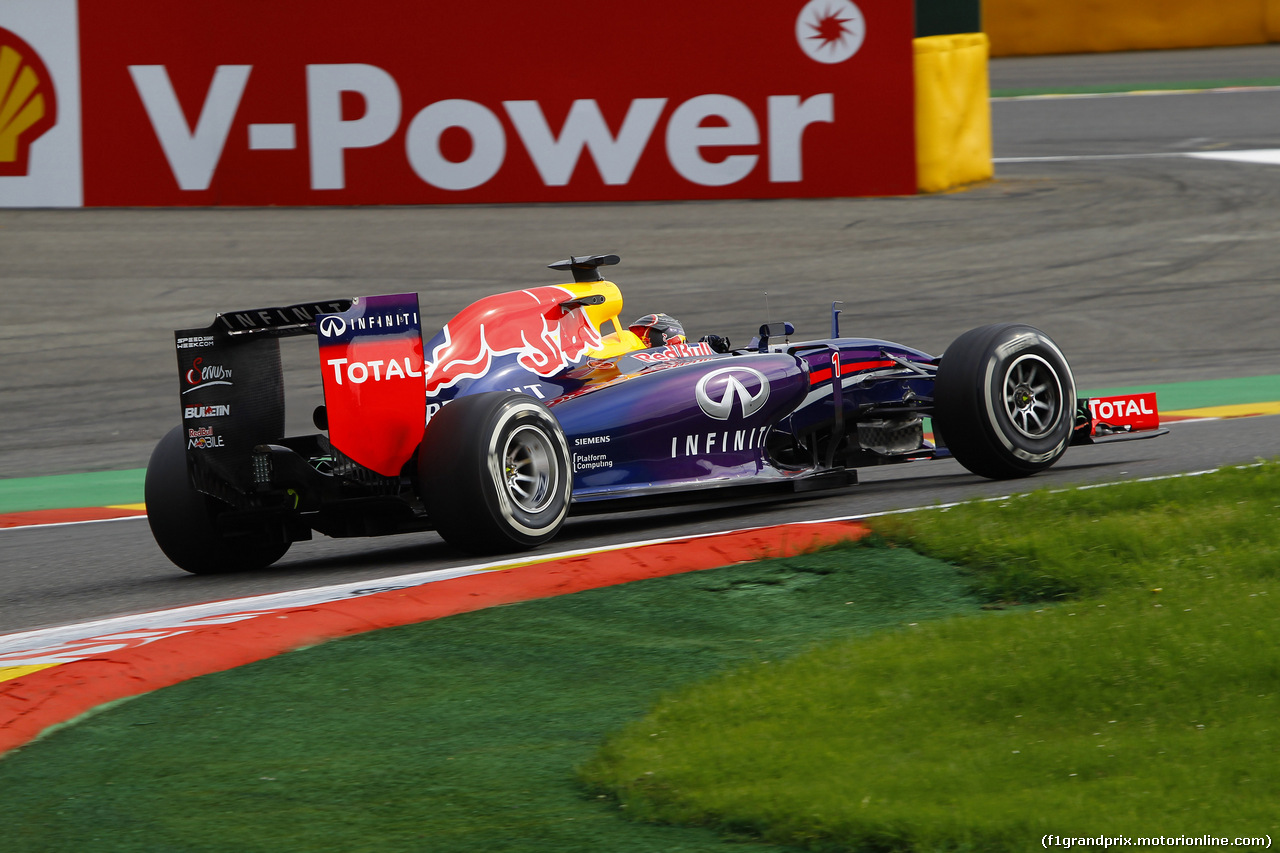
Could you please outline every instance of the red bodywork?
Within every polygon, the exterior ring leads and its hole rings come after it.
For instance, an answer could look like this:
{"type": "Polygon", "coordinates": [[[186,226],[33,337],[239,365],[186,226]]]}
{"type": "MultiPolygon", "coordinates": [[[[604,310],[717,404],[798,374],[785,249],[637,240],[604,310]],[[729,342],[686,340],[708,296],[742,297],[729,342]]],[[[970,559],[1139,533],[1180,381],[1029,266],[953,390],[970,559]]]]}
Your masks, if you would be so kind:
{"type": "Polygon", "coordinates": [[[1160,424],[1155,392],[1094,398],[1088,400],[1091,425],[1091,435],[1104,435],[1117,432],[1132,432],[1157,429],[1160,424]]]}
{"type": "Polygon", "coordinates": [[[396,477],[421,443],[425,418],[425,400],[422,389],[424,371],[423,348],[416,294],[360,298],[344,313],[321,315],[316,322],[330,439],[335,448],[359,464],[387,477],[396,477]]]}

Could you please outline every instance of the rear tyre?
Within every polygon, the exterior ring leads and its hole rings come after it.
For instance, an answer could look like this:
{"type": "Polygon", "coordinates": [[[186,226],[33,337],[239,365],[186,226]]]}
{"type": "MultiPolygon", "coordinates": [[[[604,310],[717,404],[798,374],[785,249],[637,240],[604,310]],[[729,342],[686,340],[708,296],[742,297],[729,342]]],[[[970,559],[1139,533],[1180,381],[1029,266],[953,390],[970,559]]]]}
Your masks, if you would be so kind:
{"type": "Polygon", "coordinates": [[[443,538],[454,546],[473,552],[491,553],[535,547],[553,538],[563,525],[570,504],[572,481],[567,444],[560,426],[546,406],[527,395],[509,392],[492,392],[458,398],[444,406],[431,418],[419,456],[419,484],[428,515],[443,538]]]}
{"type": "Polygon", "coordinates": [[[935,418],[953,456],[970,471],[995,480],[1024,477],[1050,467],[1063,455],[1070,441],[1075,417],[1075,385],[1069,365],[1057,345],[1043,332],[1022,324],[1002,324],[979,327],[959,336],[942,356],[935,384],[935,418]]]}
{"type": "Polygon", "coordinates": [[[287,552],[290,543],[263,540],[252,536],[229,538],[218,533],[216,522],[219,502],[191,487],[182,430],[178,426],[164,436],[153,451],[147,467],[144,489],[148,522],[156,542],[167,557],[178,567],[194,574],[212,574],[261,569],[277,561],[287,552]]]}

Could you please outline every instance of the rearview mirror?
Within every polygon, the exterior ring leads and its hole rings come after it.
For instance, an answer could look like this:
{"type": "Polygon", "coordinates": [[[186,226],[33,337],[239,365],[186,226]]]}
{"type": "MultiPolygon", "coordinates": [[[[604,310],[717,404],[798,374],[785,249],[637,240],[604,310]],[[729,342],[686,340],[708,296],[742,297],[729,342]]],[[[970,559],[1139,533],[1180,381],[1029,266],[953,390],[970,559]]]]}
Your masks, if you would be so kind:
{"type": "Polygon", "coordinates": [[[759,341],[757,349],[760,352],[767,352],[770,338],[780,336],[788,337],[793,334],[795,330],[793,324],[789,322],[782,322],[780,323],[770,323],[762,325],[759,330],[759,341]]]}
{"type": "Polygon", "coordinates": [[[782,336],[789,336],[793,334],[795,330],[793,324],[789,322],[784,322],[780,323],[771,323],[760,326],[759,334],[763,338],[782,336]]]}

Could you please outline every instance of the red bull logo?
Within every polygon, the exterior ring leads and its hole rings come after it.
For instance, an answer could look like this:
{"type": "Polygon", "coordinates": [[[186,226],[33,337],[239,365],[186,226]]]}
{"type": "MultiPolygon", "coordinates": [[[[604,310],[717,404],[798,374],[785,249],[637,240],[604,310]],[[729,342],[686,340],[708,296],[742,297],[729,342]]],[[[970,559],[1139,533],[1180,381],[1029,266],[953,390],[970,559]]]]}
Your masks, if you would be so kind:
{"type": "Polygon", "coordinates": [[[433,394],[465,378],[477,378],[488,374],[495,356],[518,354],[517,363],[540,377],[552,376],[602,346],[601,334],[580,306],[566,311],[560,305],[576,296],[570,289],[557,286],[547,286],[489,296],[474,303],[456,316],[444,327],[445,342],[432,351],[426,383],[427,394],[433,394]]]}
{"type": "Polygon", "coordinates": [[[30,145],[56,124],[57,104],[52,79],[36,51],[13,32],[0,26],[0,176],[24,176],[28,174],[30,145]]]}

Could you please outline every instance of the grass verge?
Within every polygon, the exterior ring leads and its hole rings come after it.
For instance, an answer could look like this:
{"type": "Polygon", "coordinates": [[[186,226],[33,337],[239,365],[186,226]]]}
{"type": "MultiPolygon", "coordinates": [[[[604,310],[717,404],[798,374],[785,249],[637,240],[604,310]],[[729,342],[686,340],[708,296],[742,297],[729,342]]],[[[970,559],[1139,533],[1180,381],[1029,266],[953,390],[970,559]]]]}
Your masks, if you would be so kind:
{"type": "Polygon", "coordinates": [[[38,851],[410,851],[587,851],[591,853],[783,849],[763,842],[730,843],[716,831],[631,823],[611,801],[585,794],[573,774],[609,732],[642,715],[665,690],[750,662],[778,661],[831,638],[873,632],[979,608],[956,569],[900,549],[848,549],[666,578],[503,607],[346,639],[195,680],[118,705],[0,759],[1,847],[7,853],[38,851]]]}
{"type": "Polygon", "coordinates": [[[1044,836],[1275,836],[1280,828],[1275,802],[1280,801],[1280,661],[1273,646],[1280,617],[1280,463],[1215,474],[1027,497],[878,519],[881,544],[904,543],[933,556],[964,564],[972,573],[973,590],[992,602],[1033,602],[991,618],[954,618],[916,625],[908,632],[834,642],[781,664],[750,666],[664,698],[650,715],[626,728],[585,766],[581,775],[595,790],[610,792],[640,819],[717,827],[816,850],[1028,850],[1044,836]]]}

